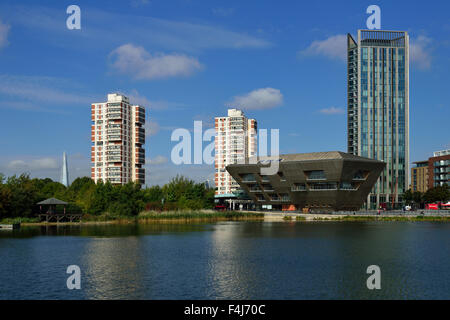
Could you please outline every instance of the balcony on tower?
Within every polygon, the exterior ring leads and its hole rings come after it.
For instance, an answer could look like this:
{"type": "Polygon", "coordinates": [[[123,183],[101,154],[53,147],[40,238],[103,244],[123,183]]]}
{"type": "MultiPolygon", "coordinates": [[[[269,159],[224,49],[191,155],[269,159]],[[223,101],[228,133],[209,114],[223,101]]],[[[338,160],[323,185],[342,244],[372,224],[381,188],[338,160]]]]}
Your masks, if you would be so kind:
{"type": "Polygon", "coordinates": [[[145,142],[145,129],[141,127],[136,127],[135,134],[135,143],[142,144],[146,143],[145,142]]]}
{"type": "Polygon", "coordinates": [[[145,122],[145,108],[141,106],[136,106],[135,109],[135,121],[136,123],[140,123],[144,124],[145,122]]]}

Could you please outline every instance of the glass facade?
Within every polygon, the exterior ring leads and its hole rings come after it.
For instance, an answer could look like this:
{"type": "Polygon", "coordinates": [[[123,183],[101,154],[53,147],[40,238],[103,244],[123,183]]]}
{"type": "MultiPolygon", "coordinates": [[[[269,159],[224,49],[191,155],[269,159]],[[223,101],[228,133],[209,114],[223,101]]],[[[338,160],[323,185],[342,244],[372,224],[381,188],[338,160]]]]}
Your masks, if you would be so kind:
{"type": "Polygon", "coordinates": [[[367,199],[367,204],[370,209],[375,209],[382,203],[387,201],[398,202],[400,194],[407,190],[409,170],[408,166],[409,160],[409,40],[407,32],[371,30],[359,30],[357,42],[348,34],[348,152],[352,154],[384,161],[387,165],[367,199]]]}

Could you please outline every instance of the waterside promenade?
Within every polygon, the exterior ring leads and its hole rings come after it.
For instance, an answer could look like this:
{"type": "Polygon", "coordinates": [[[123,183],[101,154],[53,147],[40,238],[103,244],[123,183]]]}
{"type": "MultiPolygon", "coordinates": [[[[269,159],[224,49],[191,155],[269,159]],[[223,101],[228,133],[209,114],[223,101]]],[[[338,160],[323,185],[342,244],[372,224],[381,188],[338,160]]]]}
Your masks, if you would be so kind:
{"type": "Polygon", "coordinates": [[[363,219],[366,218],[370,219],[371,218],[393,219],[398,218],[412,218],[423,217],[427,220],[432,217],[445,217],[450,218],[450,210],[422,210],[410,211],[392,210],[394,211],[380,212],[380,214],[376,211],[344,211],[325,213],[304,213],[284,211],[273,211],[275,212],[260,211],[264,213],[264,221],[281,221],[290,219],[295,220],[313,221],[322,220],[340,220],[354,217],[363,219]]]}

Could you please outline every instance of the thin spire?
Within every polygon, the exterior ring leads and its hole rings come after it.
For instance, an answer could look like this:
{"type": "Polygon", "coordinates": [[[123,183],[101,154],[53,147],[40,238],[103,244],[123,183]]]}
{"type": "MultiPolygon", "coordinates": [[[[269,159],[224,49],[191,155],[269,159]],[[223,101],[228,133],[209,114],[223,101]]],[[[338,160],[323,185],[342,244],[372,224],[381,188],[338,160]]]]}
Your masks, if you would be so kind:
{"type": "Polygon", "coordinates": [[[64,186],[68,187],[69,183],[69,179],[68,170],[66,153],[64,151],[63,156],[63,163],[61,177],[61,181],[60,181],[64,186]]]}

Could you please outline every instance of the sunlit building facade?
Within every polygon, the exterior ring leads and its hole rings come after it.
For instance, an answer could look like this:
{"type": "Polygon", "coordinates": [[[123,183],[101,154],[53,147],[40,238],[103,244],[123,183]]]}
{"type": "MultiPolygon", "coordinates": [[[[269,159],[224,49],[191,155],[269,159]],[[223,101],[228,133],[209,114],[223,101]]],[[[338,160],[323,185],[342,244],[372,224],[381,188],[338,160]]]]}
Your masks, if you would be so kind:
{"type": "Polygon", "coordinates": [[[348,152],[352,154],[384,161],[387,165],[367,198],[367,208],[374,209],[385,203],[397,203],[401,201],[401,194],[408,189],[409,163],[409,37],[406,31],[359,30],[356,42],[349,33],[348,41],[348,152]]]}
{"type": "Polygon", "coordinates": [[[233,109],[228,109],[228,117],[215,117],[215,128],[216,132],[215,141],[215,175],[216,195],[234,194],[241,187],[225,169],[227,165],[246,161],[245,158],[254,156],[257,152],[257,136],[256,138],[257,122],[255,119],[248,119],[241,110],[233,109]]]}
{"type": "Polygon", "coordinates": [[[411,191],[416,192],[420,192],[425,193],[428,189],[428,182],[429,178],[428,174],[429,170],[428,164],[428,160],[424,160],[426,161],[418,161],[413,163],[415,166],[411,168],[411,188],[410,186],[411,191]]]}
{"type": "Polygon", "coordinates": [[[450,187],[450,149],[446,149],[448,150],[437,151],[433,153],[433,157],[429,157],[428,162],[429,172],[428,177],[429,181],[428,182],[428,187],[431,188],[435,187],[442,186],[446,183],[450,187]]]}
{"type": "Polygon", "coordinates": [[[288,154],[266,157],[256,157],[252,159],[246,159],[245,163],[228,165],[226,169],[240,185],[253,201],[257,207],[268,208],[279,210],[302,210],[306,208],[320,212],[328,211],[349,210],[356,211],[361,207],[385,166],[385,162],[361,157],[338,151],[322,152],[296,154],[288,154]],[[272,162],[278,162],[278,171],[271,175],[262,175],[262,168],[270,166],[272,162]]]}
{"type": "Polygon", "coordinates": [[[141,184],[145,184],[145,152],[144,148],[145,140],[145,107],[130,104],[128,97],[115,93],[113,94],[108,94],[108,101],[100,103],[93,103],[91,106],[91,118],[92,122],[91,131],[91,160],[92,164],[91,173],[91,177],[96,183],[101,180],[105,182],[108,181],[114,184],[125,184],[131,181],[137,182],[141,184]]]}

